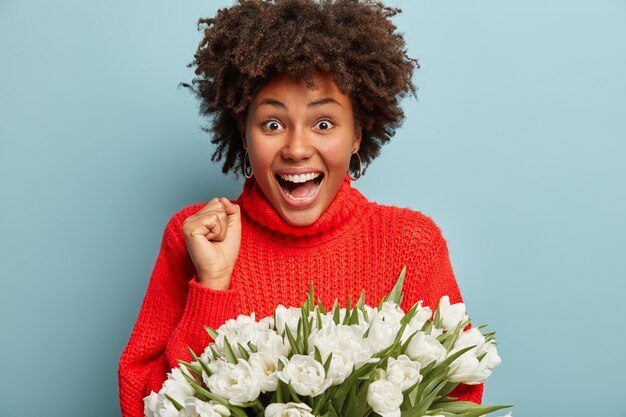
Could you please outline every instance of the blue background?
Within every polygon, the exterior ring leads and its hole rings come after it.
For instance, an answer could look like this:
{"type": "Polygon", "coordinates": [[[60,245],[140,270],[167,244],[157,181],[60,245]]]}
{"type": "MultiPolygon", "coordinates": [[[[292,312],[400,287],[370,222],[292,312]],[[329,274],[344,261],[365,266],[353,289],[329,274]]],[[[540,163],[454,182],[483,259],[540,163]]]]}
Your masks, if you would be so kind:
{"type": "MultiPolygon", "coordinates": [[[[514,416],[625,416],[624,391],[626,332],[624,308],[626,237],[626,2],[617,0],[575,1],[406,1],[389,2],[405,10],[395,21],[406,35],[410,54],[419,58],[423,68],[415,74],[420,100],[407,100],[405,124],[356,186],[371,200],[418,209],[434,218],[448,241],[455,273],[475,323],[487,323],[496,330],[503,362],[486,386],[485,403],[515,403],[514,416]]],[[[195,28],[198,17],[212,15],[226,1],[34,1],[0,0],[0,344],[0,416],[118,416],[116,364],[134,323],[168,218],[181,207],[220,195],[236,198],[241,186],[211,163],[209,137],[201,131],[195,98],[176,85],[193,77],[188,67],[200,37],[195,28]]]]}

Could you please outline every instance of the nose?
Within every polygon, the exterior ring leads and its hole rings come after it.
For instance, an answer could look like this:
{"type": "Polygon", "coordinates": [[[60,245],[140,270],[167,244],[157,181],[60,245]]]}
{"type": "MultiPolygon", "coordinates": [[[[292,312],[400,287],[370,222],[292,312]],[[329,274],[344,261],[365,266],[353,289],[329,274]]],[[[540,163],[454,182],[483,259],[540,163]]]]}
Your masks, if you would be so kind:
{"type": "Polygon", "coordinates": [[[304,129],[297,128],[299,129],[294,129],[285,136],[285,142],[280,155],[285,159],[295,161],[305,160],[311,157],[314,152],[314,148],[304,129]]]}

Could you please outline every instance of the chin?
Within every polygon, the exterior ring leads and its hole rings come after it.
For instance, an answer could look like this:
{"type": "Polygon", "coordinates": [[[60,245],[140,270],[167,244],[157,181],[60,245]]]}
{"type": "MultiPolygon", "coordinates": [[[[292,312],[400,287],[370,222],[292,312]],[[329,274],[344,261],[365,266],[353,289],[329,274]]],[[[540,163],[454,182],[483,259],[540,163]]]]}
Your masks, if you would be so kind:
{"type": "Polygon", "coordinates": [[[299,227],[303,227],[311,225],[317,221],[321,214],[317,215],[313,213],[281,213],[281,217],[289,224],[293,226],[299,227]]]}

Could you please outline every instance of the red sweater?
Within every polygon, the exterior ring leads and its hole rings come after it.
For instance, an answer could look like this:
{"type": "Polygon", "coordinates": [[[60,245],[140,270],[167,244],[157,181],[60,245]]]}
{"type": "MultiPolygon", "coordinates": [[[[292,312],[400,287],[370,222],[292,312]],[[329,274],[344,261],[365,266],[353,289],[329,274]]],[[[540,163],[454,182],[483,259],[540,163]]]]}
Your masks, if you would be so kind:
{"type": "MultiPolygon", "coordinates": [[[[343,307],[349,295],[355,301],[365,288],[367,304],[378,305],[379,300],[390,291],[402,267],[407,266],[402,308],[406,309],[419,300],[434,308],[442,295],[449,295],[451,303],[462,301],[451,267],[446,243],[439,229],[430,218],[416,211],[380,205],[366,200],[346,179],[334,200],[314,225],[297,228],[288,224],[275,212],[253,179],[246,181],[242,195],[236,201],[242,208],[242,236],[241,247],[228,290],[216,291],[199,286],[195,278],[195,268],[188,254],[182,230],[183,221],[203,207],[205,203],[191,205],[175,213],[165,228],[161,247],[135,327],[119,362],[119,384],[121,409],[124,417],[143,417],[143,398],[153,390],[158,392],[170,369],[178,365],[177,359],[190,360],[187,346],[200,353],[210,341],[203,325],[217,328],[228,319],[255,311],[258,319],[272,314],[276,305],[298,306],[304,301],[311,281],[324,305],[330,307],[337,297],[343,307]]],[[[483,385],[470,386],[460,385],[453,394],[464,400],[481,402],[483,385]]]]}

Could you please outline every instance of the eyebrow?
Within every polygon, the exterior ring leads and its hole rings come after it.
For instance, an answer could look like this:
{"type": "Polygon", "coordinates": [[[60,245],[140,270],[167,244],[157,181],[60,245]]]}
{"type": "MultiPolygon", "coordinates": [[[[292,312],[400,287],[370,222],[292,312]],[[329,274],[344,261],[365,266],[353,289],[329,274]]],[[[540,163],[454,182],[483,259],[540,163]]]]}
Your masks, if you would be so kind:
{"type": "MultiPolygon", "coordinates": [[[[338,101],[330,97],[326,97],[310,102],[307,107],[310,108],[318,107],[327,104],[336,104],[343,107],[338,101]]],[[[257,108],[263,105],[268,105],[286,110],[287,110],[287,106],[279,100],[269,98],[265,98],[260,101],[256,107],[257,108]]]]}

